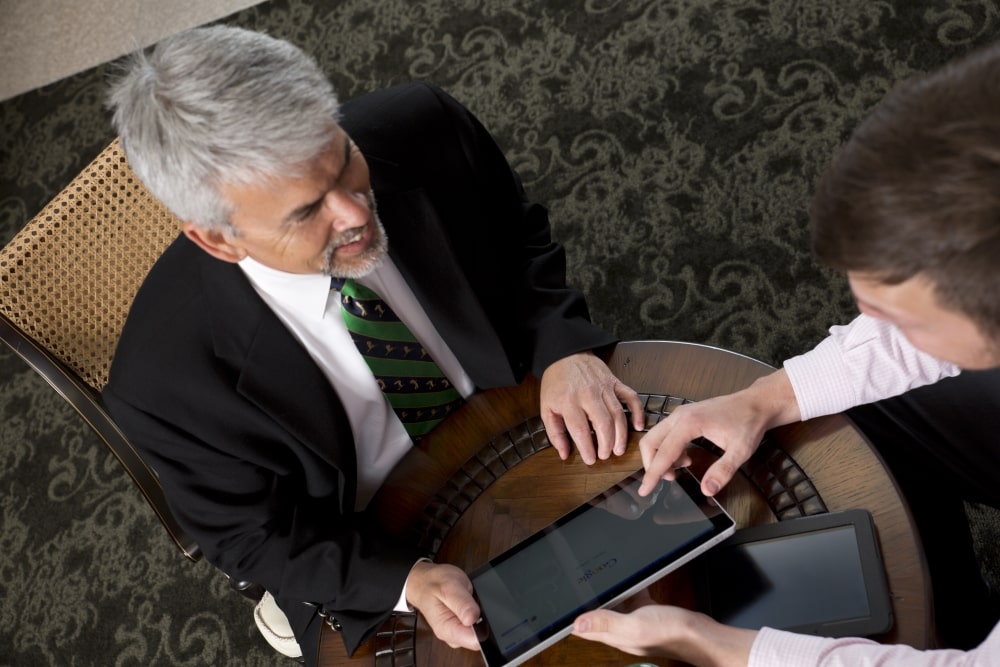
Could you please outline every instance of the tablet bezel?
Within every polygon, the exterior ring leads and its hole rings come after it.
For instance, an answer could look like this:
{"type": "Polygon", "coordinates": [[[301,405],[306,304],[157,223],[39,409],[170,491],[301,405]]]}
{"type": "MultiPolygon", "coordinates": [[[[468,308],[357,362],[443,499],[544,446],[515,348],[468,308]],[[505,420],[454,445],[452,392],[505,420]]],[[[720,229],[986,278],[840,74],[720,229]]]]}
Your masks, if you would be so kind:
{"type": "Polygon", "coordinates": [[[696,583],[695,587],[698,608],[714,618],[713,601],[712,573],[733,565],[727,565],[726,558],[732,558],[734,549],[743,545],[775,540],[799,540],[838,528],[852,528],[869,609],[868,617],[833,618],[801,624],[763,623],[751,629],[758,629],[762,625],[792,632],[829,637],[868,636],[887,633],[894,624],[890,592],[872,515],[867,509],[854,508],[784,520],[776,523],[754,526],[741,529],[698,562],[695,568],[696,583]]]}
{"type": "MultiPolygon", "coordinates": [[[[712,529],[692,542],[685,545],[671,559],[668,553],[658,562],[619,580],[617,584],[587,603],[582,604],[532,638],[535,643],[525,647],[517,655],[504,656],[496,642],[485,614],[474,626],[480,643],[480,652],[487,667],[516,667],[571,633],[574,619],[586,611],[615,605],[647,587],[710,548],[722,542],[735,532],[735,522],[717,501],[701,494],[699,480],[686,468],[677,470],[677,482],[712,525],[712,529]]],[[[611,486],[606,490],[505,551],[468,574],[474,586],[478,577],[493,567],[518,554],[527,547],[585,512],[594,510],[611,492],[622,489],[642,478],[644,470],[640,469],[611,486]]],[[[478,590],[474,590],[474,595],[482,608],[478,590]]]]}

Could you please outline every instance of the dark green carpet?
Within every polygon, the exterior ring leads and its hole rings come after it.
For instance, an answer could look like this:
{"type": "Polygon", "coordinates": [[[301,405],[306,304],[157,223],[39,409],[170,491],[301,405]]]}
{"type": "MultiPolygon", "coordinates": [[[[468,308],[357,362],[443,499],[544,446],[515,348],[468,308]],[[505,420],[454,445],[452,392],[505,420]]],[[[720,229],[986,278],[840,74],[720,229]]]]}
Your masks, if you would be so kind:
{"type": "MultiPolygon", "coordinates": [[[[775,364],[817,342],[831,324],[848,320],[854,313],[843,279],[816,266],[808,253],[807,205],[816,176],[858,121],[897,82],[997,38],[1000,10],[995,2],[952,0],[655,1],[353,0],[334,2],[286,0],[266,3],[233,16],[228,21],[291,39],[316,55],[344,97],[417,77],[439,83],[468,105],[495,134],[534,199],[549,205],[555,233],[567,246],[571,280],[587,292],[595,320],[625,339],[678,339],[725,347],[775,364]]],[[[256,634],[248,603],[234,595],[208,564],[183,561],[117,464],[46,385],[4,348],[0,352],[0,665],[285,665],[256,634]]],[[[0,104],[0,242],[5,242],[113,138],[102,104],[107,67],[100,67],[0,104]]],[[[993,515],[974,509],[976,528],[984,527],[984,569],[996,576],[993,515]]]]}

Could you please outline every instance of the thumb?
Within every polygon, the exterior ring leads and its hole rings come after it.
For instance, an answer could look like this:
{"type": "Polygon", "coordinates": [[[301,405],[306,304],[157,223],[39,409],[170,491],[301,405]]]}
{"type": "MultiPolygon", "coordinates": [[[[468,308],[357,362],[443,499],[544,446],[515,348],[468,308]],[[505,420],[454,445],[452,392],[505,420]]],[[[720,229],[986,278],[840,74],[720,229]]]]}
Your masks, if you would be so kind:
{"type": "Polygon", "coordinates": [[[578,635],[591,635],[613,633],[619,613],[607,610],[595,610],[582,615],[575,620],[573,628],[573,634],[578,635]]]}
{"type": "Polygon", "coordinates": [[[463,625],[468,627],[473,625],[478,620],[480,613],[479,608],[471,594],[466,592],[463,594],[457,594],[453,596],[447,596],[442,601],[448,609],[458,620],[463,625]]]}
{"type": "Polygon", "coordinates": [[[714,496],[725,486],[732,480],[742,462],[736,463],[737,457],[730,452],[727,452],[710,466],[706,471],[703,476],[701,487],[703,493],[708,496],[714,496]]]}

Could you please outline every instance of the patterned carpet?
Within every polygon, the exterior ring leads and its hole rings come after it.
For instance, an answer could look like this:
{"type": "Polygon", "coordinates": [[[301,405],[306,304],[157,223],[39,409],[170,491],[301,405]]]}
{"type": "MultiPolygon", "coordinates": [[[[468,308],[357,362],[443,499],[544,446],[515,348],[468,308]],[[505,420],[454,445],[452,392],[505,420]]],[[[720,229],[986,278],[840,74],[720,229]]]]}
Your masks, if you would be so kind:
{"type": "MultiPolygon", "coordinates": [[[[842,277],[816,267],[808,251],[808,203],[814,181],[840,142],[894,84],[998,37],[998,3],[982,0],[565,0],[344,0],[337,2],[278,0],[236,14],[226,21],[286,37],[316,55],[344,98],[417,77],[437,82],[470,107],[494,133],[534,199],[549,206],[555,234],[568,248],[570,279],[587,293],[595,320],[624,339],[675,339],[722,346],[774,364],[818,342],[830,324],[846,321],[855,313],[842,277]]],[[[0,353],[0,665],[286,665],[257,634],[245,603],[208,564],[184,561],[118,465],[53,391],[4,348],[0,353]]],[[[4,243],[113,138],[103,102],[106,65],[0,104],[0,242],[4,243]]],[[[994,514],[970,507],[983,539],[984,571],[997,576],[994,514]]]]}

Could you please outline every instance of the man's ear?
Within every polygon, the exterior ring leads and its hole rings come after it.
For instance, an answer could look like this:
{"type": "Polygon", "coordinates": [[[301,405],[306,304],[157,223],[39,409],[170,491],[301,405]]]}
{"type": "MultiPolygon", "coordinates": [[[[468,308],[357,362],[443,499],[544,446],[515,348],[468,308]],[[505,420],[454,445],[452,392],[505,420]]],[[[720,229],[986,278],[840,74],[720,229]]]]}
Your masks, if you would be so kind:
{"type": "Polygon", "coordinates": [[[247,253],[239,246],[232,243],[228,235],[218,230],[201,227],[190,221],[185,221],[182,225],[182,231],[188,238],[202,249],[212,256],[223,261],[235,263],[243,259],[247,253]]]}

